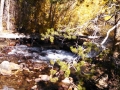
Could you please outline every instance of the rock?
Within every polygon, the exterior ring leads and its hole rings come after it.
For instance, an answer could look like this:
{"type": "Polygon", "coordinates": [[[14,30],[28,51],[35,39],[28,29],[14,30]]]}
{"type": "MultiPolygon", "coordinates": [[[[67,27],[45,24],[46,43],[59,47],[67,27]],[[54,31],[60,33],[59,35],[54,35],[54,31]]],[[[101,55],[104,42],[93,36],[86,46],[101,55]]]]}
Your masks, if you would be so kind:
{"type": "Polygon", "coordinates": [[[12,71],[12,70],[16,70],[20,69],[20,66],[19,65],[12,62],[7,61],[3,61],[0,65],[0,73],[3,75],[9,75],[13,74],[12,71]]]}
{"type": "Polygon", "coordinates": [[[68,84],[72,84],[73,83],[73,79],[70,77],[66,77],[63,81],[62,79],[62,83],[68,84]]]}
{"type": "Polygon", "coordinates": [[[108,82],[107,84],[108,79],[108,75],[107,74],[101,78],[98,82],[98,84],[96,84],[99,88],[104,89],[102,88],[107,88],[108,86],[108,82]]]}
{"type": "Polygon", "coordinates": [[[36,77],[35,82],[44,81],[49,81],[50,80],[50,76],[46,75],[39,75],[39,78],[37,78],[36,77]]]}
{"type": "Polygon", "coordinates": [[[37,90],[37,85],[34,85],[31,89],[33,90],[37,90]]]}
{"type": "Polygon", "coordinates": [[[10,65],[9,61],[3,61],[0,65],[1,70],[2,69],[9,70],[10,68],[9,69],[10,65]]]}
{"type": "Polygon", "coordinates": [[[16,90],[13,88],[9,88],[9,87],[5,85],[2,90],[16,90]]]}
{"type": "Polygon", "coordinates": [[[10,43],[9,41],[9,46],[15,46],[16,44],[16,42],[12,41],[10,43]]]}

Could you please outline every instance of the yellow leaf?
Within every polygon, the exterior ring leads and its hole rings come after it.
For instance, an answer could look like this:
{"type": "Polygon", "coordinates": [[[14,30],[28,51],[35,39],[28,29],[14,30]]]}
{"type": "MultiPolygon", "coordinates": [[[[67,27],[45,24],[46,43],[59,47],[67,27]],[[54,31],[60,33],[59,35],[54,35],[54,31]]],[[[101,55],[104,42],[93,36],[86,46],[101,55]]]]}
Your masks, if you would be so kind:
{"type": "Polygon", "coordinates": [[[117,0],[113,0],[113,2],[117,2],[117,0]]]}
{"type": "Polygon", "coordinates": [[[108,15],[104,17],[105,22],[106,21],[110,19],[111,17],[112,16],[108,15]]]}

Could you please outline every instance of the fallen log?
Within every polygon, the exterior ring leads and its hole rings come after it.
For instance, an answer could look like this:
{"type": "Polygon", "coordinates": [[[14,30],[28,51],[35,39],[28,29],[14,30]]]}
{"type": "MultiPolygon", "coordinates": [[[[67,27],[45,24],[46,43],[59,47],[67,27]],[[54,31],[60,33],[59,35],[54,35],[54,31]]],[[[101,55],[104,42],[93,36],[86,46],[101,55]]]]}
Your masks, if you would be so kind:
{"type": "Polygon", "coordinates": [[[21,38],[30,38],[30,35],[26,35],[17,33],[0,33],[0,38],[6,38],[10,39],[21,38]]]}

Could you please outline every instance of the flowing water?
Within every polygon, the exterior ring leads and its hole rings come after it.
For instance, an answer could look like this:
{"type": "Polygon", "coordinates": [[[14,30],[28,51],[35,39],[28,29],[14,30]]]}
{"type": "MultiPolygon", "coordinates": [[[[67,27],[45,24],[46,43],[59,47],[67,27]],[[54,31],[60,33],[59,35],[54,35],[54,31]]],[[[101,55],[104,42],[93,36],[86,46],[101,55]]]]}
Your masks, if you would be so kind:
{"type": "Polygon", "coordinates": [[[11,51],[7,53],[9,54],[7,55],[14,55],[18,56],[21,55],[21,57],[25,57],[26,58],[31,57],[31,60],[35,62],[44,61],[45,61],[49,62],[49,60],[55,60],[53,61],[58,60],[66,60],[68,62],[72,62],[72,60],[78,60],[78,56],[73,53],[66,51],[62,50],[50,49],[46,49],[42,50],[41,48],[37,47],[29,47],[25,45],[20,45],[13,47],[11,51]]]}

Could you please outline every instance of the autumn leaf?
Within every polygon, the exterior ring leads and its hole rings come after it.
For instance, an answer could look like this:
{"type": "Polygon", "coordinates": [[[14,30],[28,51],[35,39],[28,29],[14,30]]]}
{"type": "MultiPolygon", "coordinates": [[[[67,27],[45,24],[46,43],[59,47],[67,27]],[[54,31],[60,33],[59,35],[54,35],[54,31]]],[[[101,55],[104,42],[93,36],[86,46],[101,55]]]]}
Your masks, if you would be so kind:
{"type": "Polygon", "coordinates": [[[108,15],[107,15],[105,16],[104,17],[105,22],[106,21],[110,19],[112,16],[108,15]]]}

